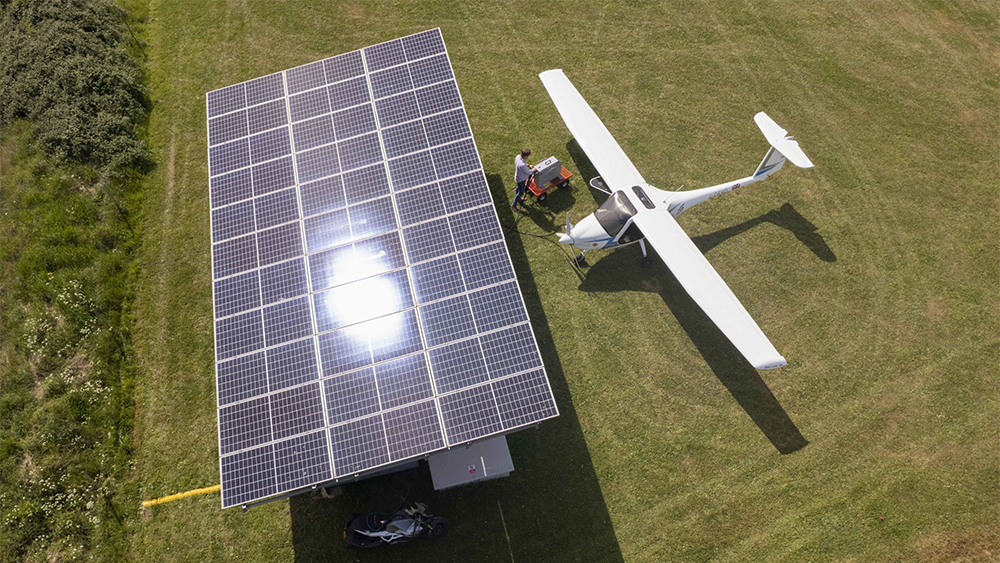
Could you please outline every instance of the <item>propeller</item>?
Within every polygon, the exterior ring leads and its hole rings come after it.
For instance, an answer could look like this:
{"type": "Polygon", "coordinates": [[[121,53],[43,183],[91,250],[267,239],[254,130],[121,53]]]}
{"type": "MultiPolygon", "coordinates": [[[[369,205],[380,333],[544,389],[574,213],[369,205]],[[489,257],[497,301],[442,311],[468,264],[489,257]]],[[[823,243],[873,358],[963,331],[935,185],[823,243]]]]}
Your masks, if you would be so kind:
{"type": "Polygon", "coordinates": [[[569,218],[569,214],[567,211],[566,216],[566,232],[559,237],[559,242],[565,244],[573,244],[572,229],[572,225],[569,218]]]}

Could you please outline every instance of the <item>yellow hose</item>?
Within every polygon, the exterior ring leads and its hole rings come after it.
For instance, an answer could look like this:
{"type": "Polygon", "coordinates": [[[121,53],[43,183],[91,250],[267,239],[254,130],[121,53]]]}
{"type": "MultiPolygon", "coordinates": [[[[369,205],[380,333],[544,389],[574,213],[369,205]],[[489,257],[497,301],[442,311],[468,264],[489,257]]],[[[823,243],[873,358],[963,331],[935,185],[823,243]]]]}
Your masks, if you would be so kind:
{"type": "Polygon", "coordinates": [[[181,493],[174,494],[163,497],[150,500],[142,501],[142,507],[147,507],[164,503],[192,496],[220,491],[222,485],[218,484],[212,486],[196,489],[181,493]]]}

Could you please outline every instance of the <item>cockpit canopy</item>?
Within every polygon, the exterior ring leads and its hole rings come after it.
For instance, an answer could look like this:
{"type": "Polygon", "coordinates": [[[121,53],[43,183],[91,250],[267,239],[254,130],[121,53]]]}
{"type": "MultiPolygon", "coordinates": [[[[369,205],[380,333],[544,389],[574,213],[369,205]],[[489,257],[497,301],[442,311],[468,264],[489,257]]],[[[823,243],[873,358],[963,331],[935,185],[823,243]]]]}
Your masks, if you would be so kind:
{"type": "Polygon", "coordinates": [[[636,214],[636,209],[625,194],[621,191],[617,191],[606,200],[598,209],[594,214],[599,223],[608,235],[612,237],[616,236],[622,229],[630,218],[636,214]]]}

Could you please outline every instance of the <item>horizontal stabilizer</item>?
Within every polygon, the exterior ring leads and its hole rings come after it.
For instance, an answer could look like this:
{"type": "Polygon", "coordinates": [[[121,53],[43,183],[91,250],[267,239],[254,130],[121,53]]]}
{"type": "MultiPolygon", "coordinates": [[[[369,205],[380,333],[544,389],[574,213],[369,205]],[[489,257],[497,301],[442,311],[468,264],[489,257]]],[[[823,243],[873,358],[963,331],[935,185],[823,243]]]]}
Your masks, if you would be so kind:
{"type": "Polygon", "coordinates": [[[781,127],[762,111],[755,115],[754,119],[760,129],[772,147],[783,155],[790,161],[798,167],[803,168],[810,168],[814,165],[805,154],[794,139],[788,136],[787,131],[781,127]]]}

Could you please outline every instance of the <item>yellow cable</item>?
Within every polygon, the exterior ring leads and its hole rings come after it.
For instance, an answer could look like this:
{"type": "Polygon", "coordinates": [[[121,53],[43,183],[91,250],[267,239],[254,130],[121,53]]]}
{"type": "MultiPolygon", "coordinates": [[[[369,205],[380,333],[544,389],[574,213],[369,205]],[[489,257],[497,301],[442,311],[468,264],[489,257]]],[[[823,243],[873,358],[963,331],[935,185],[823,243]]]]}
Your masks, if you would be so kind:
{"type": "Polygon", "coordinates": [[[192,496],[220,491],[221,485],[217,484],[209,487],[200,488],[185,492],[170,495],[163,497],[150,500],[142,501],[142,507],[147,507],[164,503],[192,496]]]}

